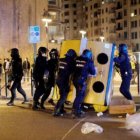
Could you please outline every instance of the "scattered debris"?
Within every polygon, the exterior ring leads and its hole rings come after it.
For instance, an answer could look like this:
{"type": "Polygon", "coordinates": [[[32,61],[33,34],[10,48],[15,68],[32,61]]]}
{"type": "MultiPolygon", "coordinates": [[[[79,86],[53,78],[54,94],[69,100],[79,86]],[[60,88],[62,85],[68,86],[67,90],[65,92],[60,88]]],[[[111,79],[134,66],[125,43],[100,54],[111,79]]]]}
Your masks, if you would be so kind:
{"type": "Polygon", "coordinates": [[[140,113],[138,113],[131,115],[127,114],[126,117],[126,129],[136,131],[134,132],[139,132],[140,134],[140,113]]]}
{"type": "Polygon", "coordinates": [[[83,134],[87,134],[94,131],[96,133],[102,133],[103,132],[103,128],[100,126],[96,124],[88,122],[87,122],[83,124],[81,130],[81,131],[83,134]]]}
{"type": "Polygon", "coordinates": [[[103,115],[103,114],[104,113],[100,112],[96,114],[98,115],[97,116],[99,117],[103,115]]]}

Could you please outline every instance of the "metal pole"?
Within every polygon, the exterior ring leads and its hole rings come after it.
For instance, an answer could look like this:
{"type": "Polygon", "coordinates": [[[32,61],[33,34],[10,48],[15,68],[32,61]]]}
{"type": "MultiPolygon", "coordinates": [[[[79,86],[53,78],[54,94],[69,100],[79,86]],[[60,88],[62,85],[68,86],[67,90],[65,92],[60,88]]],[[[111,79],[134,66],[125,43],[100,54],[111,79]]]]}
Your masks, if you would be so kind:
{"type": "Polygon", "coordinates": [[[7,75],[8,77],[6,70],[5,73],[5,93],[7,98],[8,93],[7,88],[7,75]]]}
{"type": "Polygon", "coordinates": [[[33,43],[34,53],[34,59],[33,57],[34,61],[33,61],[35,65],[36,56],[37,52],[37,44],[35,43],[33,43]]]}
{"type": "Polygon", "coordinates": [[[33,86],[34,86],[33,82],[34,82],[33,76],[33,72],[31,68],[31,96],[35,95],[34,94],[33,86]]]}

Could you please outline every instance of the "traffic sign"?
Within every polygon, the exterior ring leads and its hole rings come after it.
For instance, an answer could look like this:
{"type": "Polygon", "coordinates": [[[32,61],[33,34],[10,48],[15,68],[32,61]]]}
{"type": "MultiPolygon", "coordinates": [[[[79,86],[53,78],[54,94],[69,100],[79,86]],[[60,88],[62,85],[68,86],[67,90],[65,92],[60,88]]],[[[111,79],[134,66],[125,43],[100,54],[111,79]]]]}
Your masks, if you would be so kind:
{"type": "Polygon", "coordinates": [[[38,26],[30,26],[29,29],[29,43],[36,43],[40,42],[40,27],[38,26]]]}

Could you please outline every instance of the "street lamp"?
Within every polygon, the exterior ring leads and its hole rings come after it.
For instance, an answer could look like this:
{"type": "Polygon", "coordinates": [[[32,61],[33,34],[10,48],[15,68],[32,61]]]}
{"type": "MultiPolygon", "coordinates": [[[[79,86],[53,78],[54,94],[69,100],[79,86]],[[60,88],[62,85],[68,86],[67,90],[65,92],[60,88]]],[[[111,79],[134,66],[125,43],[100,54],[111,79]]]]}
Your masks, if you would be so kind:
{"type": "Polygon", "coordinates": [[[82,34],[82,38],[84,38],[86,33],[86,31],[82,30],[78,31],[82,34]]]}
{"type": "Polygon", "coordinates": [[[42,21],[45,22],[46,33],[47,47],[49,47],[48,44],[49,41],[48,36],[49,38],[48,31],[48,25],[51,21],[52,23],[52,19],[51,19],[49,14],[47,10],[46,12],[45,8],[44,11],[42,21]]]}
{"type": "Polygon", "coordinates": [[[101,43],[102,42],[104,42],[105,37],[104,36],[100,36],[101,43]]]}

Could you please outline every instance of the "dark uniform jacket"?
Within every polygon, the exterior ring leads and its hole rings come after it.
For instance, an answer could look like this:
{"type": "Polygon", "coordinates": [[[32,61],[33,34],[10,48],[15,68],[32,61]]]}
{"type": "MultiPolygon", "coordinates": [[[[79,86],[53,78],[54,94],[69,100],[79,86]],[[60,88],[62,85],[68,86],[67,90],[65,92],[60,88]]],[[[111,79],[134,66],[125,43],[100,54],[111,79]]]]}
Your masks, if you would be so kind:
{"type": "Polygon", "coordinates": [[[69,83],[70,77],[73,72],[74,72],[75,66],[75,62],[72,58],[68,57],[64,58],[61,58],[59,61],[59,67],[57,80],[57,84],[64,86],[67,86],[69,83]]]}
{"type": "Polygon", "coordinates": [[[115,63],[117,63],[117,65],[120,69],[120,72],[122,77],[125,76],[132,76],[132,70],[130,62],[128,55],[129,54],[124,53],[120,53],[122,54],[119,54],[119,57],[115,57],[114,60],[115,63]]]}
{"type": "Polygon", "coordinates": [[[36,59],[35,65],[33,71],[33,77],[35,80],[36,81],[42,81],[43,79],[44,74],[46,69],[47,69],[47,62],[46,57],[38,56],[36,59]]]}
{"type": "Polygon", "coordinates": [[[81,85],[87,80],[88,74],[95,75],[96,73],[93,61],[84,57],[81,56],[77,58],[76,61],[76,67],[73,78],[74,84],[76,81],[77,84],[81,84],[81,85]]]}
{"type": "Polygon", "coordinates": [[[52,86],[56,85],[55,84],[56,74],[58,70],[58,59],[51,59],[49,60],[48,61],[48,67],[49,73],[48,84],[52,86]]]}

